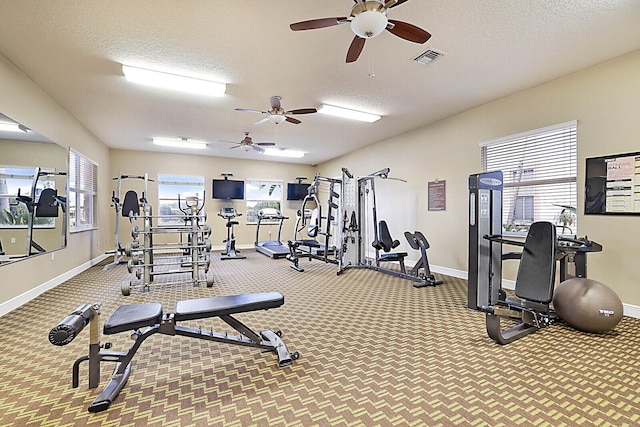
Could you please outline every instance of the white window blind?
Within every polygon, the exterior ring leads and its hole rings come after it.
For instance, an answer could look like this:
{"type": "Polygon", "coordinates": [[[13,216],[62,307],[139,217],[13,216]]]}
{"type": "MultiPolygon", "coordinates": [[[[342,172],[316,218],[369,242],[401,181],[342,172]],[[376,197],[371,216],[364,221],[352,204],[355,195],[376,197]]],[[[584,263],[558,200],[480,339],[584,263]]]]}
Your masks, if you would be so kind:
{"type": "Polygon", "coordinates": [[[577,234],[577,122],[573,121],[486,142],[481,144],[482,168],[484,172],[502,170],[504,178],[503,205],[503,232],[526,233],[530,224],[535,221],[550,221],[558,226],[558,232],[564,234],[577,234]]]}
{"type": "Polygon", "coordinates": [[[71,149],[69,155],[69,172],[68,176],[69,194],[68,206],[69,212],[69,223],[71,231],[79,231],[94,228],[95,224],[95,210],[97,191],[97,164],[71,149]]]}

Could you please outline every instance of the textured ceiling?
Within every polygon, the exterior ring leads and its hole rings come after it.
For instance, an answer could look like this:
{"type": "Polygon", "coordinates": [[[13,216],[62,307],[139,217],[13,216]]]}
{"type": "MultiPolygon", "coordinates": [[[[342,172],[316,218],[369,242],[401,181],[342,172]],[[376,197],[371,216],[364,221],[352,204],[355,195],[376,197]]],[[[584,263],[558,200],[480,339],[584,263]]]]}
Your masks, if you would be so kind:
{"type": "Polygon", "coordinates": [[[640,0],[412,0],[389,10],[389,18],[409,22],[429,31],[433,36],[424,46],[408,42],[386,32],[368,41],[357,63],[345,64],[345,54],[353,36],[348,24],[316,30],[292,32],[288,24],[309,19],[349,15],[352,0],[239,1],[89,0],[3,0],[0,15],[0,51],[107,145],[114,148],[178,152],[153,146],[150,137],[189,137],[210,142],[208,150],[197,154],[273,160],[254,151],[247,153],[219,140],[240,141],[248,130],[255,142],[268,141],[307,153],[304,158],[286,161],[315,164],[400,134],[504,96],[640,48],[640,0]],[[214,99],[126,83],[121,70],[122,63],[228,83],[226,96],[214,99]],[[281,95],[284,109],[316,107],[325,103],[377,113],[384,117],[371,125],[317,114],[297,116],[303,124],[253,124],[262,116],[233,110],[238,107],[267,111],[271,95],[281,95]],[[415,63],[411,60],[429,47],[447,54],[427,66],[415,63]]]}

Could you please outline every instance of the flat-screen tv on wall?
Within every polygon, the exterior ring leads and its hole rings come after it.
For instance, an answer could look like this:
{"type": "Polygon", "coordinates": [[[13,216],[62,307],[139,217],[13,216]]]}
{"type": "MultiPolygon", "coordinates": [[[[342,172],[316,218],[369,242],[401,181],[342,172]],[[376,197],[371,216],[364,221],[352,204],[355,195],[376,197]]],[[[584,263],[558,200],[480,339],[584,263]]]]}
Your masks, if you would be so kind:
{"type": "Polygon", "coordinates": [[[586,159],[585,178],[585,214],[630,215],[640,215],[640,152],[610,155],[586,159]]]}
{"type": "Polygon", "coordinates": [[[240,199],[238,200],[244,199],[244,181],[237,180],[223,179],[212,179],[212,199],[224,199],[229,200],[240,199]]]}
{"type": "Polygon", "coordinates": [[[308,189],[310,185],[309,183],[287,183],[287,200],[293,201],[296,200],[302,200],[306,197],[308,193],[308,189]]]}

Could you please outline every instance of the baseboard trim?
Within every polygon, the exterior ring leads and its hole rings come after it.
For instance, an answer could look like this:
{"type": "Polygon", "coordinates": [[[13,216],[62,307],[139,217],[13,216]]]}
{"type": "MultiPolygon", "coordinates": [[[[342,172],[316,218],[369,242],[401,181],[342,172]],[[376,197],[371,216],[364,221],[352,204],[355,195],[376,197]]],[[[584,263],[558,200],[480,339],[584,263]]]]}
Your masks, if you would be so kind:
{"type": "Polygon", "coordinates": [[[635,318],[640,318],[640,306],[637,306],[629,304],[623,304],[623,315],[635,318]]]}
{"type": "Polygon", "coordinates": [[[0,304],[0,317],[1,317],[8,313],[25,304],[45,292],[56,287],[57,286],[105,259],[110,255],[103,254],[60,275],[26,292],[0,304]]]}
{"type": "MultiPolygon", "coordinates": [[[[30,290],[5,302],[0,304],[0,317],[27,303],[38,296],[104,260],[113,255],[103,254],[95,258],[30,290]]],[[[431,266],[432,272],[466,280],[468,279],[468,275],[466,271],[458,270],[440,266],[431,266]]],[[[640,318],[640,306],[628,304],[623,304],[624,315],[633,318],[640,318]]],[[[513,290],[515,286],[515,282],[508,280],[503,280],[502,286],[507,289],[513,290]]],[[[238,248],[247,249],[252,249],[251,245],[243,245],[238,248]]],[[[407,266],[413,266],[414,262],[408,261],[407,266]]],[[[224,250],[224,246],[220,249],[224,250]]]]}

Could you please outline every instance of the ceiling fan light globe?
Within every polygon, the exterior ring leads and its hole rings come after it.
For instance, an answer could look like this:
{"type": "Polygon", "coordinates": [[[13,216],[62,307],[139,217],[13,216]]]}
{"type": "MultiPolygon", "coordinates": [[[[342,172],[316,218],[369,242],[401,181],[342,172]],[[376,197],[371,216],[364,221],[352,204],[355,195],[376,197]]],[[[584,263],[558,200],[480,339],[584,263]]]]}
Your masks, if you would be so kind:
{"type": "Polygon", "coordinates": [[[360,13],[353,18],[351,22],[351,30],[357,35],[362,38],[372,38],[383,32],[387,26],[388,22],[387,16],[383,13],[377,11],[369,10],[360,13]]]}
{"type": "Polygon", "coordinates": [[[249,145],[243,145],[242,148],[245,152],[247,152],[251,150],[251,146],[249,145]]]}
{"type": "Polygon", "coordinates": [[[286,117],[282,115],[270,115],[268,120],[277,125],[285,121],[286,119],[286,117]]]}

